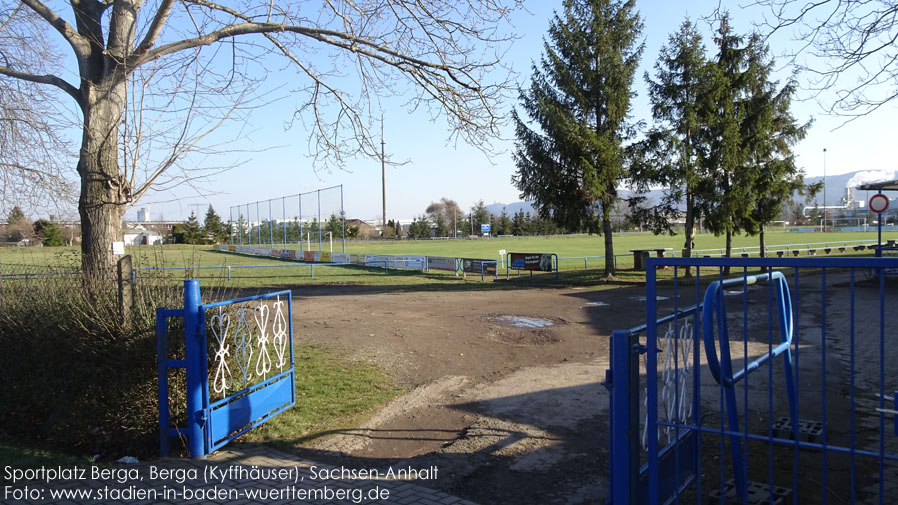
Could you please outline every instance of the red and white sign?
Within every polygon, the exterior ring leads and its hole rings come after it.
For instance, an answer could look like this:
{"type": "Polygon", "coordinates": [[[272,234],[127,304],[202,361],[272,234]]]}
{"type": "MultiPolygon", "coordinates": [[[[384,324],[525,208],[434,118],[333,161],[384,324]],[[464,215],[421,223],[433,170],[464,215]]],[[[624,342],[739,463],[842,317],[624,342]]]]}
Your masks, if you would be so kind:
{"type": "Polygon", "coordinates": [[[872,212],[877,213],[881,213],[888,209],[889,205],[889,199],[883,194],[875,194],[870,198],[869,203],[869,208],[872,212]]]}

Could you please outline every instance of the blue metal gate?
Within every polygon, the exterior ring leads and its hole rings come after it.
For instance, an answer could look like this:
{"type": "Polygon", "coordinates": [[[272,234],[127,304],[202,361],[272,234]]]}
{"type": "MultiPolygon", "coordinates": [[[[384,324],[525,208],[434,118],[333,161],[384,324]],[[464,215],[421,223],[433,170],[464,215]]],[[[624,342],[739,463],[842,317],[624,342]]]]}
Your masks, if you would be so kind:
{"type": "Polygon", "coordinates": [[[612,334],[610,368],[605,383],[611,392],[609,468],[611,504],[726,503],[814,504],[819,503],[894,503],[898,496],[898,380],[894,367],[898,357],[898,278],[889,275],[898,265],[898,258],[650,258],[646,276],[647,324],[612,334]]]}
{"type": "Polygon", "coordinates": [[[208,304],[201,304],[198,280],[186,280],[185,284],[184,309],[158,308],[156,324],[159,396],[160,454],[168,455],[170,437],[186,437],[190,457],[202,458],[249,430],[267,421],[295,404],[295,381],[292,318],[292,295],[290,290],[208,304]],[[186,368],[186,427],[171,427],[168,379],[169,369],[186,368]],[[169,359],[167,318],[183,318],[185,339],[183,360],[169,359]]]}

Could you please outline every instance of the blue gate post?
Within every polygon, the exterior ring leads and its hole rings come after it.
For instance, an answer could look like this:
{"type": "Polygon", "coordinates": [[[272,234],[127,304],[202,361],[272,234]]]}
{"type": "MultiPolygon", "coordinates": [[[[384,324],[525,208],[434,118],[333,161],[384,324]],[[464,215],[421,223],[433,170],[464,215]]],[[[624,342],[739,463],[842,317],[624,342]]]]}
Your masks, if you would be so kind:
{"type": "Polygon", "coordinates": [[[639,416],[639,387],[638,336],[622,330],[617,330],[612,334],[611,349],[611,375],[605,379],[611,390],[611,403],[610,449],[609,453],[610,465],[610,503],[614,505],[628,505],[637,501],[639,494],[639,416]]]}
{"type": "Polygon", "coordinates": [[[187,436],[188,450],[191,457],[196,458],[204,458],[207,454],[203,427],[205,420],[204,403],[203,399],[206,380],[206,351],[200,326],[202,319],[200,312],[201,299],[198,279],[194,279],[184,280],[184,309],[186,380],[187,422],[187,436]]]}

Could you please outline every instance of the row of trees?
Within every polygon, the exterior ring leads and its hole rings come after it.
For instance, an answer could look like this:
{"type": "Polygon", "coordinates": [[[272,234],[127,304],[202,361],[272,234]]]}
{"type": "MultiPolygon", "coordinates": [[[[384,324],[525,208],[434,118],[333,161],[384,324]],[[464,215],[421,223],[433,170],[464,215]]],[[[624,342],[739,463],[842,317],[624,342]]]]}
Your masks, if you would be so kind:
{"type": "Polygon", "coordinates": [[[790,147],[804,136],[809,125],[799,125],[789,111],[796,85],[791,81],[782,86],[771,77],[773,62],[759,34],[743,36],[733,32],[727,14],[721,17],[713,42],[717,54],[708,57],[701,34],[688,19],[669,39],[655,63],[655,76],[646,75],[652,107],[653,124],[638,141],[639,126],[629,118],[633,79],[644,48],[640,40],[643,25],[633,0],[565,0],[562,14],[556,14],[550,26],[543,57],[534,67],[530,86],[519,93],[526,119],[514,113],[517,141],[514,157],[518,169],[512,180],[524,198],[533,199],[540,215],[570,229],[599,230],[605,237],[605,277],[614,277],[612,216],[619,198],[618,187],[625,183],[642,195],[653,186],[667,187],[663,200],[645,209],[643,196],[630,198],[636,217],[656,232],[672,232],[671,222],[682,202],[686,208],[685,254],[690,256],[695,225],[699,215],[712,233],[726,236],[726,249],[729,256],[733,233],[760,234],[763,251],[763,226],[777,218],[794,193],[804,189],[802,172],[795,165],[790,147]]]}
{"type": "MultiPolygon", "coordinates": [[[[411,110],[426,110],[447,120],[451,135],[483,148],[498,136],[503,118],[501,102],[512,81],[500,66],[504,48],[512,41],[508,20],[521,1],[372,0],[360,6],[338,2],[247,2],[234,6],[205,1],[78,0],[59,4],[24,0],[0,5],[0,110],[10,126],[0,129],[0,172],[6,182],[0,197],[67,195],[75,185],[82,229],[82,263],[86,285],[108,274],[114,265],[109,243],[119,238],[121,215],[152,188],[167,188],[196,179],[195,164],[183,160],[189,152],[214,153],[210,133],[230,119],[242,128],[247,111],[267,98],[259,89],[277,56],[297,73],[290,96],[300,97],[293,118],[309,126],[307,139],[317,162],[342,164],[356,154],[381,159],[372,126],[380,112],[370,105],[394,96],[409,96],[411,110]],[[345,86],[346,69],[356,72],[359,86],[345,86]],[[63,131],[74,124],[79,136],[63,131]]],[[[612,247],[609,214],[614,203],[616,182],[628,176],[629,152],[621,142],[632,138],[632,124],[626,122],[633,76],[643,47],[637,40],[642,27],[633,2],[568,0],[550,28],[546,55],[534,69],[533,86],[520,93],[532,125],[516,117],[518,140],[516,182],[523,193],[539,198],[541,214],[560,222],[577,222],[606,231],[606,249],[612,247]],[[539,187],[558,187],[557,198],[539,187]]],[[[837,89],[834,111],[861,115],[893,100],[898,61],[892,55],[895,21],[892,1],[871,10],[866,3],[822,0],[808,4],[791,0],[757,0],[751,3],[769,8],[766,31],[801,28],[802,49],[827,60],[808,59],[818,89],[837,89]]],[[[752,129],[741,127],[743,106],[723,100],[728,94],[743,104],[768,87],[760,80],[742,76],[760,52],[743,45],[727,30],[722,31],[713,76],[719,122],[705,123],[707,133],[717,132],[717,148],[694,151],[695,159],[718,159],[716,174],[728,173],[758,150],[733,143],[752,129]],[[732,78],[732,89],[720,84],[732,78]]],[[[727,211],[713,213],[722,230],[753,229],[750,222],[727,211]]],[[[723,207],[747,205],[735,191],[723,207]]],[[[714,182],[732,189],[737,179],[729,175],[714,182]]],[[[703,211],[698,193],[693,208],[703,211]]],[[[208,174],[227,167],[207,166],[208,174]]]]}
{"type": "Polygon", "coordinates": [[[210,204],[207,211],[202,226],[193,211],[186,222],[174,225],[172,229],[172,241],[175,243],[190,244],[210,244],[227,242],[229,237],[229,233],[227,224],[223,222],[210,204]]]}
{"type": "Polygon", "coordinates": [[[44,246],[65,246],[67,242],[71,243],[74,231],[66,228],[56,221],[55,217],[51,216],[47,219],[42,218],[32,222],[27,219],[20,207],[14,206],[10,211],[7,217],[7,223],[4,239],[9,242],[18,242],[24,240],[35,241],[44,246]]]}

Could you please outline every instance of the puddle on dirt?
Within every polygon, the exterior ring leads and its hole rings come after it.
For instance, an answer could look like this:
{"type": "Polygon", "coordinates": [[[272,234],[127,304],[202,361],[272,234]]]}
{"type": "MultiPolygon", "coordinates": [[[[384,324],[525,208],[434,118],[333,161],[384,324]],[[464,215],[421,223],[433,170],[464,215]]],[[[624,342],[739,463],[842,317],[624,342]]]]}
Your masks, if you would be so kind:
{"type": "Polygon", "coordinates": [[[606,306],[610,305],[606,302],[600,301],[597,301],[593,302],[587,302],[586,305],[591,306],[606,306]]]}
{"type": "Polygon", "coordinates": [[[492,318],[497,321],[514,327],[525,328],[543,328],[553,326],[553,322],[546,319],[532,318],[517,316],[510,316],[506,315],[504,316],[499,316],[492,318]]]}
{"type": "MultiPolygon", "coordinates": [[[[631,299],[643,302],[647,302],[647,297],[645,296],[633,296],[635,297],[630,297],[631,299]]],[[[656,296],[656,301],[659,301],[668,300],[668,297],[662,296],[656,296]]]]}

